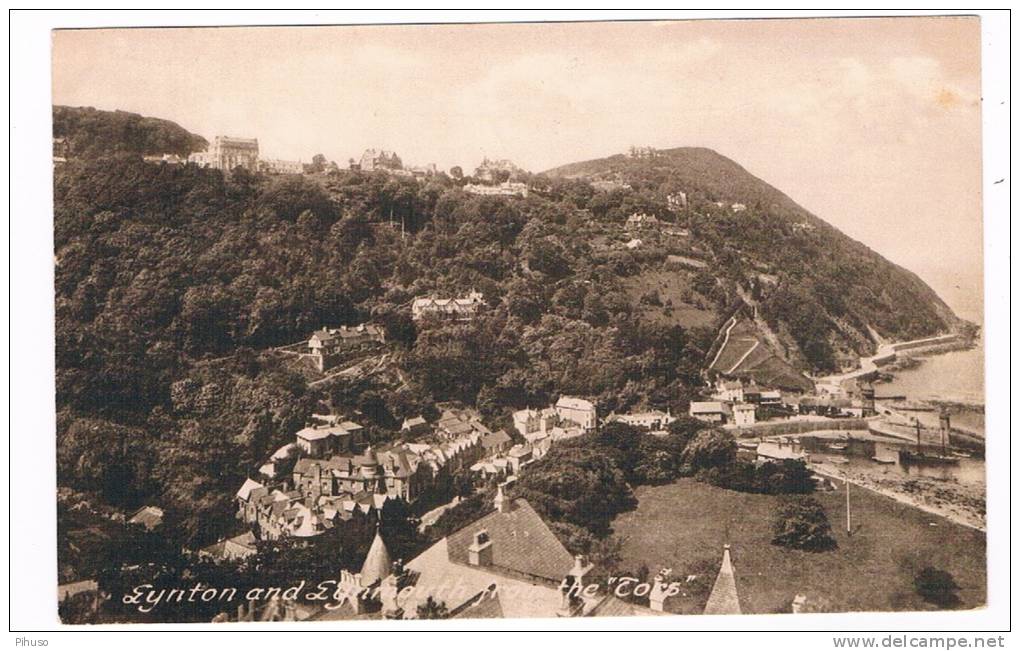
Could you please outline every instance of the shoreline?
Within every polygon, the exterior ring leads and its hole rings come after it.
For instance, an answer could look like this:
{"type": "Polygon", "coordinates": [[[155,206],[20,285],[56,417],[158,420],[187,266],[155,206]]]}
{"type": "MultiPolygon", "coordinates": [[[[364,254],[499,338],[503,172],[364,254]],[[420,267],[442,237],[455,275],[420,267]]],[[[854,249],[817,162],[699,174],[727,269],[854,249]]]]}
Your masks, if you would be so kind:
{"type": "Polygon", "coordinates": [[[847,474],[830,464],[820,463],[808,464],[813,471],[837,483],[836,491],[844,480],[858,487],[889,498],[924,512],[941,517],[952,522],[987,534],[984,489],[955,482],[922,477],[914,477],[907,479],[876,479],[859,472],[847,474]]]}

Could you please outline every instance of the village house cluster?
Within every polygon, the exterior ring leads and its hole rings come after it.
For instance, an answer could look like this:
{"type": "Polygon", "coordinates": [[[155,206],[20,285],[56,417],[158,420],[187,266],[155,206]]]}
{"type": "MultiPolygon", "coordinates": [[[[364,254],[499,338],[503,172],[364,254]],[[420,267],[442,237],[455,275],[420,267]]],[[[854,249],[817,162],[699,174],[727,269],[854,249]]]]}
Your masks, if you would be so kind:
{"type": "Polygon", "coordinates": [[[834,418],[864,418],[875,415],[874,390],[870,385],[860,386],[854,383],[850,386],[820,382],[815,384],[815,395],[806,395],[759,387],[752,379],[747,382],[740,378],[730,379],[720,376],[713,386],[712,399],[707,401],[692,401],[689,406],[689,415],[705,422],[722,425],[727,424],[740,428],[754,426],[763,415],[776,415],[784,417],[813,415],[834,418]]]}
{"type": "MultiPolygon", "coordinates": [[[[258,478],[248,478],[236,494],[238,518],[257,529],[261,539],[276,539],[284,536],[307,537],[319,535],[359,511],[366,513],[381,511],[387,500],[400,498],[412,504],[433,487],[443,476],[471,469],[480,459],[494,460],[508,450],[510,438],[505,432],[489,430],[472,411],[446,410],[433,426],[405,421],[404,433],[427,431],[426,436],[415,440],[374,447],[367,443],[363,426],[334,416],[315,416],[316,423],[297,432],[294,441],[278,449],[260,469],[258,478]]],[[[519,469],[519,464],[506,464],[505,475],[519,469]]]]}

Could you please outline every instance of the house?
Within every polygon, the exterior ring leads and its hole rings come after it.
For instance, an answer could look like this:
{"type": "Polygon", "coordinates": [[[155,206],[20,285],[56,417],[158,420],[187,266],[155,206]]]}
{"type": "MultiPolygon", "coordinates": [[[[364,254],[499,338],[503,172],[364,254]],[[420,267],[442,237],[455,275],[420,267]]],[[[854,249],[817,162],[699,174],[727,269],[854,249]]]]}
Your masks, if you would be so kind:
{"type": "Polygon", "coordinates": [[[485,303],[483,296],[480,292],[472,290],[466,297],[444,298],[439,298],[432,296],[416,298],[412,304],[412,317],[416,320],[427,318],[447,318],[459,320],[471,320],[485,303]]]}
{"type": "Polygon", "coordinates": [[[266,174],[278,175],[289,174],[302,174],[304,171],[304,164],[300,161],[291,161],[275,159],[260,159],[258,163],[258,170],[266,174]]]}
{"type": "Polygon", "coordinates": [[[626,227],[631,228],[654,227],[660,225],[661,223],[655,216],[643,213],[639,213],[635,212],[629,216],[626,222],[626,227]]]}
{"type": "Polygon", "coordinates": [[[780,391],[776,390],[761,390],[758,401],[761,406],[772,407],[782,406],[783,402],[783,397],[780,391]]]}
{"type": "Polygon", "coordinates": [[[527,197],[529,194],[529,188],[527,184],[519,182],[513,182],[508,180],[496,185],[466,184],[463,188],[464,192],[471,194],[486,196],[516,196],[527,197]]]}
{"type": "Polygon", "coordinates": [[[372,149],[366,149],[360,160],[359,169],[366,172],[370,172],[380,170],[399,170],[403,168],[402,160],[394,152],[385,150],[379,151],[372,149]]]}
{"type": "Polygon", "coordinates": [[[241,167],[253,172],[257,170],[259,158],[259,147],[258,140],[254,138],[239,138],[227,136],[216,136],[208,151],[194,153],[189,156],[188,162],[215,169],[230,171],[237,167],[241,167]]]}
{"type": "Polygon", "coordinates": [[[200,559],[205,558],[215,562],[240,560],[256,554],[257,550],[255,545],[256,539],[253,533],[249,531],[234,537],[222,540],[199,550],[198,555],[200,559]]]}
{"type": "Polygon", "coordinates": [[[416,437],[427,433],[431,430],[429,424],[421,415],[413,417],[405,418],[402,423],[401,428],[401,433],[407,436],[416,437]]]}
{"type": "Polygon", "coordinates": [[[716,392],[715,397],[722,401],[731,402],[744,402],[745,398],[743,381],[739,380],[731,380],[719,379],[716,384],[716,392]]]}
{"type": "Polygon", "coordinates": [[[636,427],[640,427],[651,431],[656,431],[661,430],[677,419],[668,411],[664,412],[660,410],[650,410],[648,411],[626,414],[611,415],[609,421],[622,422],[636,427]]]}
{"type": "Polygon", "coordinates": [[[322,458],[332,453],[353,452],[361,448],[364,442],[364,428],[360,425],[351,421],[345,421],[338,423],[318,424],[303,428],[296,435],[296,445],[305,452],[307,456],[315,458],[322,458]]]}
{"type": "Polygon", "coordinates": [[[181,165],[188,161],[175,154],[171,153],[163,153],[165,154],[147,155],[143,155],[143,161],[147,163],[154,164],[181,165]]]}
{"type": "Polygon", "coordinates": [[[744,212],[747,208],[745,204],[739,203],[733,203],[731,206],[732,211],[735,213],[744,212]]]}
{"type": "Polygon", "coordinates": [[[756,420],[756,409],[755,405],[747,403],[739,403],[732,406],[733,423],[739,427],[747,427],[755,424],[756,420]]]}
{"type": "Polygon", "coordinates": [[[512,444],[512,439],[506,431],[501,429],[481,437],[481,445],[484,451],[483,454],[488,457],[504,453],[508,450],[512,444]]]}
{"type": "Polygon", "coordinates": [[[483,160],[475,170],[473,176],[477,179],[489,183],[505,178],[505,180],[509,180],[523,171],[518,166],[508,159],[491,160],[484,156],[483,160]]]}
{"type": "Polygon", "coordinates": [[[556,409],[551,406],[540,410],[530,408],[514,412],[512,416],[515,430],[527,440],[548,435],[554,426],[559,423],[560,417],[556,409]]]}
{"type": "Polygon", "coordinates": [[[553,617],[585,614],[585,577],[592,566],[569,553],[548,526],[526,500],[506,497],[500,485],[494,501],[495,510],[437,542],[407,564],[406,569],[411,579],[407,591],[401,591],[400,608],[407,619],[417,617],[417,607],[429,599],[444,604],[452,616],[553,617]]]}
{"type": "Polygon", "coordinates": [[[688,198],[686,193],[682,192],[678,192],[667,195],[667,204],[670,210],[674,212],[680,211],[688,206],[688,198]]]}
{"type": "Polygon", "coordinates": [[[738,596],[734,572],[730,556],[730,547],[727,543],[724,547],[720,569],[705,607],[704,614],[709,615],[723,615],[742,614],[738,596]]]}
{"type": "Polygon", "coordinates": [[[714,423],[721,423],[725,421],[725,409],[722,402],[714,401],[691,401],[689,408],[689,415],[705,422],[714,423]]]}
{"type": "Polygon", "coordinates": [[[371,324],[361,324],[353,327],[343,326],[338,328],[330,329],[324,327],[314,332],[308,340],[308,350],[320,373],[334,366],[341,360],[341,356],[352,351],[364,350],[385,343],[385,332],[382,326],[371,324]]]}
{"type": "Polygon", "coordinates": [[[578,426],[584,431],[589,431],[594,429],[597,424],[597,418],[596,407],[592,402],[578,397],[568,396],[561,396],[555,406],[555,410],[561,421],[568,421],[578,426]]]}
{"type": "Polygon", "coordinates": [[[155,506],[144,506],[132,514],[127,521],[128,524],[137,524],[143,526],[148,532],[153,530],[161,525],[165,514],[162,508],[155,506]]]}

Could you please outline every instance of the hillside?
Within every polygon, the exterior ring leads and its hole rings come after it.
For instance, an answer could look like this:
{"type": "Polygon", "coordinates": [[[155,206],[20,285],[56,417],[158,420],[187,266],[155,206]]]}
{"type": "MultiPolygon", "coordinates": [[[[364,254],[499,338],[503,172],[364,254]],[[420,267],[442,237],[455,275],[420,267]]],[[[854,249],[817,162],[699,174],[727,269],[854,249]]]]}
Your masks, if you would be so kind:
{"type": "MultiPolygon", "coordinates": [[[[233,527],[231,498],[238,484],[315,412],[331,409],[363,421],[374,442],[392,440],[403,418],[434,411],[437,402],[455,401],[474,406],[493,427],[508,427],[511,411],[568,394],[595,398],[602,413],[648,407],[682,412],[699,393],[728,323],[741,322],[733,350],[717,356],[715,369],[748,368],[774,384],[797,385],[802,371],[826,371],[875,346],[870,331],[888,339],[908,339],[961,325],[923,282],[821,222],[731,162],[706,150],[678,150],[654,159],[615,158],[573,165],[571,175],[622,176],[631,187],[600,192],[585,179],[566,179],[563,170],[525,178],[534,190],[526,197],[472,195],[443,173],[423,179],[351,171],[276,177],[179,165],[148,165],[138,156],[74,156],[54,170],[57,431],[59,483],[124,509],[156,502],[181,521],[189,545],[205,543],[233,527]],[[319,382],[281,362],[269,349],[305,340],[316,328],[376,321],[386,329],[385,368],[378,373],[319,382]],[[409,304],[420,295],[463,296],[475,289],[488,305],[473,321],[413,322],[409,304]],[[635,227],[625,222],[635,211],[657,216],[657,221],[635,227]],[[670,205],[669,195],[683,191],[688,206],[670,205]]],[[[61,132],[85,152],[185,151],[202,140],[167,122],[127,114],[55,109],[61,132]]]]}
{"type": "Polygon", "coordinates": [[[170,153],[185,157],[191,152],[204,150],[208,143],[200,136],[192,134],[173,122],[122,111],[103,111],[88,107],[53,106],[53,137],[66,139],[72,157],[88,157],[92,158],[127,153],[143,155],[170,153]]]}
{"type": "Polygon", "coordinates": [[[618,184],[622,188],[609,190],[606,195],[627,193],[652,198],[684,193],[687,207],[673,212],[711,253],[711,271],[717,280],[732,281],[745,306],[752,308],[762,337],[782,357],[796,365],[822,370],[874,349],[874,333],[888,341],[968,328],[924,282],[911,272],[888,261],[864,245],[849,238],[731,160],[706,148],[676,148],[634,157],[622,155],[570,164],[547,171],[546,176],[577,181],[618,184]]]}

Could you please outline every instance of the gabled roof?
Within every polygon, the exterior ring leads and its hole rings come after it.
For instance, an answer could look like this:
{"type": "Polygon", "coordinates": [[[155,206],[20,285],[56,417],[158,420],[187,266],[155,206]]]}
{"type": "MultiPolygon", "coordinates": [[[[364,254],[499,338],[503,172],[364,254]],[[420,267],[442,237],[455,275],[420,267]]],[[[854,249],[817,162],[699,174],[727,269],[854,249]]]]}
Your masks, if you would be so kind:
{"type": "Polygon", "coordinates": [[[146,530],[151,530],[158,526],[162,523],[164,512],[162,509],[156,506],[144,506],[133,514],[129,519],[127,523],[134,524],[140,524],[144,526],[146,530]]]}
{"type": "Polygon", "coordinates": [[[501,429],[494,432],[484,435],[481,440],[482,446],[486,448],[493,448],[510,442],[513,439],[503,430],[501,429]]]}
{"type": "Polygon", "coordinates": [[[742,614],[737,591],[734,572],[730,557],[730,546],[725,544],[720,570],[705,607],[704,614],[742,614]]]}
{"type": "Polygon", "coordinates": [[[468,549],[478,531],[485,530],[493,544],[492,569],[559,583],[575,563],[572,556],[525,499],[516,499],[508,513],[495,511],[466,526],[448,537],[448,557],[451,562],[468,565],[468,549]]]}
{"type": "Polygon", "coordinates": [[[249,478],[248,477],[237,493],[236,497],[243,500],[248,500],[253,489],[260,488],[265,488],[262,484],[249,478]]]}
{"type": "Polygon", "coordinates": [[[716,401],[692,401],[690,404],[690,413],[724,413],[723,403],[716,401]]]}

